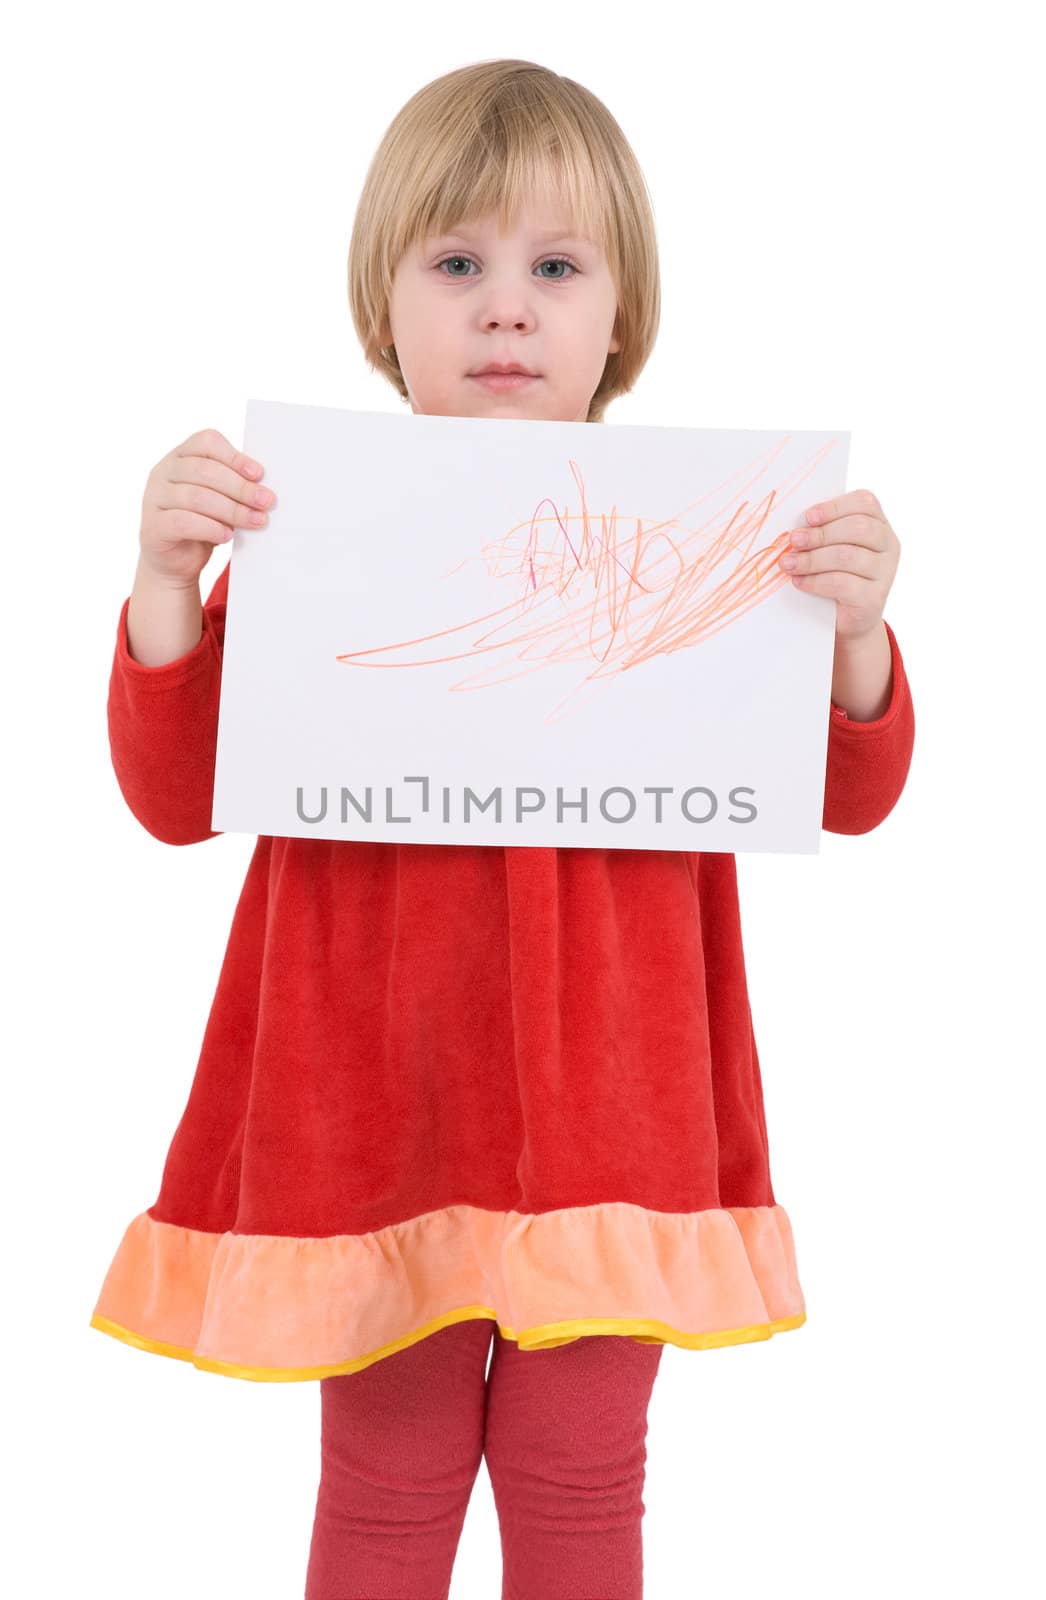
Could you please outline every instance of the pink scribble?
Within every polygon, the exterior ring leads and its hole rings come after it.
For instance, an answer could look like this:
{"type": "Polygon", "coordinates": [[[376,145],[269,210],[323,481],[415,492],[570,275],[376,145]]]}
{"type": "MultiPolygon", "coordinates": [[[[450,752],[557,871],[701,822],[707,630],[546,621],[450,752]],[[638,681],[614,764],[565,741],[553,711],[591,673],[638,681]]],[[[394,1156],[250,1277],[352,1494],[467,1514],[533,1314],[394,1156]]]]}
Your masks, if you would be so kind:
{"type": "MultiPolygon", "coordinates": [[[[597,516],[589,510],[577,462],[569,463],[580,497],[580,511],[572,517],[543,496],[528,519],[469,559],[484,560],[489,576],[513,580],[517,593],[504,606],[455,626],[399,642],[335,656],[339,664],[384,669],[432,666],[496,653],[499,659],[449,686],[455,692],[491,687],[555,665],[578,661],[591,664],[581,681],[591,689],[600,681],[677,650],[693,648],[762,603],[790,581],[777,562],[790,537],[787,528],[763,545],[757,544],[772,513],[796,495],[835,443],[824,444],[790,483],[768,488],[755,502],[744,498],[791,441],[786,435],[761,460],[734,475],[745,480],[731,492],[729,480],[670,520],[644,525],[642,518],[622,518],[615,507],[597,516]],[[682,515],[729,492],[729,500],[692,529],[681,526],[682,515]],[[404,657],[409,650],[466,635],[465,648],[404,657]]],[[[565,701],[546,720],[555,720],[565,701]]]]}

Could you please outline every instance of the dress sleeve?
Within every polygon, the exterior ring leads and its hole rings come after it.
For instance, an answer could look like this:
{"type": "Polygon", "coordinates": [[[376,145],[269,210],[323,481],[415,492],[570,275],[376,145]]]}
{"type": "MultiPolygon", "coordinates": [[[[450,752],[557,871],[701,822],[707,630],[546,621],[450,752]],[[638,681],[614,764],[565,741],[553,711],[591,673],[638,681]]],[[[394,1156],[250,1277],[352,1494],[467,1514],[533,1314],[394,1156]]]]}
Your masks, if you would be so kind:
{"type": "Polygon", "coordinates": [[[822,826],[826,831],[842,834],[861,834],[873,830],[887,817],[902,793],[908,775],[914,743],[915,722],[913,702],[901,654],[893,630],[885,623],[892,656],[892,689],[889,703],[881,718],[866,722],[855,721],[833,702],[830,710],[825,789],[822,826]]]}
{"type": "Polygon", "coordinates": [[[128,807],[145,829],[161,842],[178,845],[200,842],[217,836],[211,826],[218,715],[229,567],[227,563],[203,605],[203,633],[197,645],[183,656],[157,667],[140,663],[129,654],[127,630],[128,595],[120,612],[107,701],[108,732],[114,775],[128,807]]]}

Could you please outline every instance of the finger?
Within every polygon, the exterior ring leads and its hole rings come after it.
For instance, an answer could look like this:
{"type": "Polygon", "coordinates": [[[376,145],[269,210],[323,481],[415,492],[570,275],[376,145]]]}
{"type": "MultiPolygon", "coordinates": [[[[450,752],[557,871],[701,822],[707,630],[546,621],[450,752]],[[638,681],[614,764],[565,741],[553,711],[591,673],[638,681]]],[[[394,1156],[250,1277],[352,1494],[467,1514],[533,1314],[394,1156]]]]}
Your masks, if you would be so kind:
{"type": "Polygon", "coordinates": [[[890,535],[890,527],[885,521],[862,512],[842,516],[818,527],[793,529],[789,537],[792,545],[798,548],[837,547],[843,544],[850,544],[878,552],[885,551],[890,535]]]}
{"type": "Polygon", "coordinates": [[[184,455],[211,458],[256,481],[262,477],[264,472],[262,465],[234,447],[217,429],[206,428],[187,438],[174,452],[176,458],[184,455]]]}
{"type": "MultiPolygon", "coordinates": [[[[183,493],[173,496],[174,503],[221,517],[226,522],[235,522],[234,510],[237,506],[267,513],[275,501],[275,493],[265,485],[251,482],[233,467],[209,456],[176,454],[167,473],[168,484],[184,485],[187,491],[194,488],[202,492],[197,495],[183,493]]],[[[256,520],[239,517],[240,525],[262,525],[256,520]]]]}
{"type": "MultiPolygon", "coordinates": [[[[213,519],[225,529],[262,527],[268,521],[268,510],[261,501],[253,502],[253,490],[249,491],[250,499],[242,499],[235,491],[228,494],[198,481],[193,476],[183,479],[168,478],[160,487],[156,505],[160,511],[179,511],[213,519]]],[[[186,471],[193,473],[200,469],[205,477],[210,472],[223,473],[230,471],[216,463],[198,458],[186,457],[186,471]]]]}
{"type": "Polygon", "coordinates": [[[181,538],[204,541],[214,544],[231,541],[236,530],[234,525],[176,505],[172,506],[157,506],[157,511],[163,515],[160,526],[165,537],[171,539],[181,538]]]}
{"type": "Polygon", "coordinates": [[[791,583],[801,591],[832,599],[849,606],[856,607],[871,606],[878,603],[881,592],[878,586],[871,585],[868,580],[845,572],[832,571],[823,573],[814,573],[803,575],[790,575],[791,583]]]}
{"type": "Polygon", "coordinates": [[[835,571],[854,574],[866,579],[873,579],[880,574],[880,564],[877,552],[864,547],[847,544],[832,544],[825,548],[794,552],[786,551],[780,558],[780,563],[786,572],[796,575],[808,575],[822,574],[835,571]]]}
{"type": "Polygon", "coordinates": [[[806,510],[805,519],[809,525],[823,524],[854,512],[863,513],[871,517],[884,518],[883,510],[877,498],[870,490],[859,489],[847,493],[839,497],[815,504],[806,510]]]}

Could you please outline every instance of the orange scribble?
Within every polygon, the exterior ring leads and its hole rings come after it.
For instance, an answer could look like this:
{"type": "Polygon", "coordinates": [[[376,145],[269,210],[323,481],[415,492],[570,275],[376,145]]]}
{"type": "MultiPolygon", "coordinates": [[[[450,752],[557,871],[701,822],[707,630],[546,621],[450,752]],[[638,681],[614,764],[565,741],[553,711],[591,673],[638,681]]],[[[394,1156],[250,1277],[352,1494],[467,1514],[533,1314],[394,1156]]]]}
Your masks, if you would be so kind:
{"type": "Polygon", "coordinates": [[[731,479],[684,510],[729,493],[729,499],[692,529],[682,527],[679,517],[645,526],[641,518],[620,518],[616,507],[596,517],[588,508],[577,462],[569,462],[580,496],[580,511],[572,517],[543,497],[530,517],[471,559],[484,561],[490,576],[515,579],[518,594],[504,606],[453,627],[397,643],[335,656],[339,663],[363,667],[400,668],[436,665],[497,652],[501,659],[449,686],[455,691],[488,687],[555,665],[577,660],[594,663],[582,680],[590,686],[660,655],[692,648],[733,622],[791,581],[777,563],[790,538],[787,528],[762,547],[756,544],[772,512],[794,497],[835,443],[824,445],[790,483],[766,489],[758,501],[745,498],[791,440],[785,435],[764,458],[734,475],[745,480],[731,491],[731,479]],[[472,635],[463,649],[403,658],[401,653],[461,634],[472,635]],[[402,659],[371,660],[394,652],[402,659]],[[545,505],[553,507],[550,515],[538,515],[545,505]]]}

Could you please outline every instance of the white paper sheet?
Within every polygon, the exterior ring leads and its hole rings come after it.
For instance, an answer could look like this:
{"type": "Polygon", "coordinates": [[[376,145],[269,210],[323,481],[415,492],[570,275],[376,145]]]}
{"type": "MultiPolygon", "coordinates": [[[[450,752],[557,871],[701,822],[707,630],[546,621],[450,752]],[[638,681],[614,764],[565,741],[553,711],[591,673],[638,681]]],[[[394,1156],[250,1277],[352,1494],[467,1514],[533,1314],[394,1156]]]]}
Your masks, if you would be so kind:
{"type": "Polygon", "coordinates": [[[372,413],[251,399],[242,448],[261,462],[277,500],[264,529],[236,531],[231,558],[212,821],[215,830],[266,835],[426,843],[816,853],[820,846],[836,602],[795,589],[776,559],[807,506],[844,492],[850,434],[679,428],[372,413]]]}

